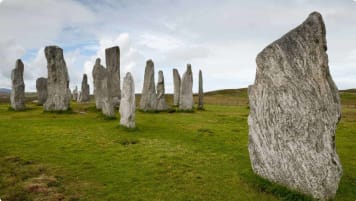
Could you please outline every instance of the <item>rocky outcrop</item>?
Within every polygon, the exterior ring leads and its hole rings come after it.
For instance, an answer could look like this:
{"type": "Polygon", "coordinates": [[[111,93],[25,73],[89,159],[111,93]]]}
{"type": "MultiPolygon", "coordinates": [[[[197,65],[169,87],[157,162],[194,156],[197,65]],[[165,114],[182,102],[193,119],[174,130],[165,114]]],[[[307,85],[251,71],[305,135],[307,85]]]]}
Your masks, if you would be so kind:
{"type": "Polygon", "coordinates": [[[90,98],[90,88],[88,83],[88,79],[86,74],[84,74],[83,77],[81,85],[81,90],[80,94],[78,103],[79,102],[89,102],[90,98]]]}
{"type": "Polygon", "coordinates": [[[181,79],[179,73],[177,69],[173,69],[173,81],[174,87],[173,104],[174,106],[178,106],[179,104],[180,91],[181,83],[181,79]]]}
{"type": "Polygon", "coordinates": [[[123,83],[122,95],[121,100],[119,112],[120,112],[120,125],[122,125],[128,128],[134,128],[135,126],[135,111],[136,107],[135,102],[135,90],[134,81],[132,76],[130,72],[128,72],[124,78],[123,83]]]}
{"type": "Polygon", "coordinates": [[[19,110],[23,110],[26,108],[25,105],[25,84],[23,78],[24,70],[24,66],[23,62],[19,59],[18,59],[15,64],[15,68],[12,71],[11,75],[12,85],[12,89],[10,94],[11,108],[17,111],[19,110]]]}
{"type": "Polygon", "coordinates": [[[188,63],[186,72],[183,75],[181,83],[179,105],[179,109],[188,111],[193,110],[194,104],[192,88],[193,84],[193,80],[191,67],[190,63],[189,65],[188,63]]]}
{"type": "Polygon", "coordinates": [[[167,110],[168,108],[168,106],[166,102],[165,93],[165,87],[164,80],[163,71],[159,71],[158,74],[157,92],[157,106],[156,110],[161,111],[167,110]]]}
{"type": "Polygon", "coordinates": [[[322,17],[319,13],[314,12],[299,26],[268,46],[259,53],[256,59],[257,67],[255,83],[248,88],[250,111],[248,120],[249,128],[249,143],[248,147],[253,171],[262,177],[322,200],[332,199],[335,195],[342,173],[342,168],[335,147],[335,130],[341,116],[341,110],[339,94],[329,72],[325,26],[322,17]]]}
{"type": "Polygon", "coordinates": [[[157,107],[157,98],[155,86],[154,73],[154,64],[152,60],[148,60],[146,63],[144,78],[144,82],[140,101],[140,109],[143,111],[155,111],[157,107]]]}
{"type": "Polygon", "coordinates": [[[200,69],[199,71],[199,83],[198,98],[198,109],[203,110],[204,108],[204,104],[203,97],[204,99],[203,84],[202,72],[200,69]]]}
{"type": "Polygon", "coordinates": [[[41,77],[36,80],[36,88],[37,92],[38,102],[39,105],[43,105],[46,102],[47,98],[47,78],[41,77]]]}
{"type": "Polygon", "coordinates": [[[45,51],[45,55],[47,60],[47,65],[48,73],[47,84],[48,96],[46,101],[44,105],[44,110],[49,111],[65,111],[69,109],[70,105],[70,99],[71,101],[69,86],[69,78],[66,63],[63,56],[63,51],[60,47],[54,46],[47,46],[44,51],[45,51]]]}
{"type": "Polygon", "coordinates": [[[120,50],[118,46],[113,46],[115,47],[108,48],[105,50],[106,60],[106,65],[108,73],[108,80],[109,84],[111,87],[109,93],[111,96],[112,101],[115,106],[115,107],[119,107],[121,94],[120,87],[120,50]]]}

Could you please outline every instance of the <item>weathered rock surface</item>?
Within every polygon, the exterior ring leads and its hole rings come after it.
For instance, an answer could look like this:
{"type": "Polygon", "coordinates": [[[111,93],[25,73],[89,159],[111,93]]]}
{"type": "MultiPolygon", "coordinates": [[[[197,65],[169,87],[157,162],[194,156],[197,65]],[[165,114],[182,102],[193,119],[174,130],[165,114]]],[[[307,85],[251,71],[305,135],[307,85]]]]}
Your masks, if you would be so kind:
{"type": "Polygon", "coordinates": [[[123,81],[123,85],[122,94],[119,112],[120,112],[120,124],[126,127],[130,128],[134,128],[135,126],[135,111],[136,107],[135,102],[135,90],[134,81],[132,76],[130,72],[127,72],[125,76],[123,81]]]}
{"type": "Polygon", "coordinates": [[[203,110],[204,108],[204,104],[203,97],[204,99],[203,84],[202,72],[200,69],[199,71],[199,83],[198,98],[198,109],[203,110]]]}
{"type": "Polygon", "coordinates": [[[111,87],[109,93],[111,96],[112,101],[115,106],[115,107],[119,107],[121,95],[120,84],[120,50],[118,46],[113,46],[115,47],[108,48],[105,50],[106,60],[106,65],[108,73],[108,78],[109,84],[111,87]]]}
{"type": "Polygon", "coordinates": [[[315,198],[326,200],[334,197],[342,174],[342,169],[339,158],[335,149],[335,130],[341,116],[340,101],[338,91],[329,73],[325,27],[322,17],[319,13],[314,12],[299,26],[265,48],[256,58],[257,68],[255,83],[249,87],[249,94],[250,112],[248,120],[249,128],[249,151],[252,167],[255,173],[263,177],[291,188],[311,195],[315,198]]]}
{"type": "Polygon", "coordinates": [[[146,63],[143,87],[140,102],[140,109],[143,111],[152,111],[156,110],[157,106],[157,98],[155,86],[154,73],[154,64],[152,60],[148,60],[146,63]]]}
{"type": "Polygon", "coordinates": [[[173,81],[174,87],[173,104],[174,106],[178,106],[179,104],[180,91],[181,83],[181,78],[177,69],[173,69],[173,81]]]}
{"type": "Polygon", "coordinates": [[[159,71],[158,74],[157,92],[157,110],[159,111],[163,111],[168,109],[169,108],[166,102],[165,93],[165,89],[164,80],[163,71],[159,71]]]}
{"type": "Polygon", "coordinates": [[[193,86],[193,78],[192,74],[191,65],[189,64],[188,63],[186,72],[183,75],[181,83],[180,94],[179,109],[182,110],[193,110],[194,104],[192,88],[193,86]]]}
{"type": "Polygon", "coordinates": [[[95,64],[93,68],[92,73],[94,88],[94,94],[96,106],[97,109],[101,109],[102,102],[103,96],[103,90],[105,90],[103,87],[103,82],[104,78],[107,82],[107,73],[105,67],[100,64],[101,61],[100,58],[97,58],[95,64]]]}
{"type": "Polygon", "coordinates": [[[42,105],[46,102],[47,98],[47,78],[41,77],[36,80],[36,87],[38,100],[38,104],[42,105]]]}
{"type": "Polygon", "coordinates": [[[24,70],[24,66],[23,62],[19,59],[18,59],[15,64],[15,68],[12,71],[11,75],[12,85],[12,89],[10,94],[11,108],[15,110],[23,110],[26,108],[25,105],[25,84],[23,78],[24,70]]]}
{"type": "Polygon", "coordinates": [[[77,101],[79,96],[78,88],[77,85],[73,91],[72,95],[72,99],[73,101],[77,101]]]}
{"type": "Polygon", "coordinates": [[[44,49],[47,62],[48,75],[47,82],[47,88],[48,94],[47,99],[44,105],[44,110],[49,111],[65,111],[69,109],[70,105],[71,95],[70,97],[69,82],[69,78],[66,63],[63,56],[63,51],[60,47],[54,46],[48,46],[44,49]]]}
{"type": "Polygon", "coordinates": [[[89,102],[90,98],[90,88],[88,83],[88,79],[86,74],[84,74],[83,77],[81,85],[81,90],[79,98],[79,102],[89,102]]]}

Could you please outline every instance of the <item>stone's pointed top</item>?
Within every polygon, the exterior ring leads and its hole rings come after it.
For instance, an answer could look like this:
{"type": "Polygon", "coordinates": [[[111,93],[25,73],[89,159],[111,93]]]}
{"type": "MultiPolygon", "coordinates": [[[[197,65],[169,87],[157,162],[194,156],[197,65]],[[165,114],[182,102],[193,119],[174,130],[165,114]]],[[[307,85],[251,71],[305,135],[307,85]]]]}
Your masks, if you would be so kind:
{"type": "Polygon", "coordinates": [[[83,82],[87,83],[87,78],[88,80],[87,75],[87,74],[83,74],[83,82]]]}
{"type": "Polygon", "coordinates": [[[100,65],[101,63],[101,59],[99,58],[97,58],[95,62],[95,65],[100,65]]]}
{"type": "Polygon", "coordinates": [[[146,65],[154,65],[154,63],[152,59],[150,59],[146,61],[146,65]]]}
{"type": "Polygon", "coordinates": [[[191,65],[192,64],[187,64],[187,72],[192,72],[191,65]]]}
{"type": "Polygon", "coordinates": [[[15,65],[15,69],[21,69],[22,72],[24,68],[24,65],[21,59],[17,59],[15,65]]]}

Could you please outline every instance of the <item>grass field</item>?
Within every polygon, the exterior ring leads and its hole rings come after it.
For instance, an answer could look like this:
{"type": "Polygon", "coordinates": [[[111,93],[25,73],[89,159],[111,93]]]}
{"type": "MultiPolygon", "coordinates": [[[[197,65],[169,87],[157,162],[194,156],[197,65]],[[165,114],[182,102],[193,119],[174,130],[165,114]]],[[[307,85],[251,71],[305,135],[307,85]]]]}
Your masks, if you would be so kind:
{"type": "MultiPolygon", "coordinates": [[[[107,120],[94,108],[94,103],[82,104],[72,103],[72,112],[60,114],[43,112],[42,107],[28,102],[28,110],[21,112],[15,112],[8,109],[9,103],[0,103],[0,200],[119,200],[201,200],[205,201],[230,200],[311,200],[310,198],[288,190],[257,177],[251,170],[247,147],[248,137],[248,128],[247,124],[248,108],[246,90],[225,90],[207,93],[205,97],[206,110],[192,113],[136,113],[137,130],[129,130],[118,126],[119,119],[107,120]]],[[[356,93],[342,91],[343,117],[338,126],[336,138],[337,148],[343,167],[344,172],[335,200],[352,201],[356,199],[356,93]]]]}

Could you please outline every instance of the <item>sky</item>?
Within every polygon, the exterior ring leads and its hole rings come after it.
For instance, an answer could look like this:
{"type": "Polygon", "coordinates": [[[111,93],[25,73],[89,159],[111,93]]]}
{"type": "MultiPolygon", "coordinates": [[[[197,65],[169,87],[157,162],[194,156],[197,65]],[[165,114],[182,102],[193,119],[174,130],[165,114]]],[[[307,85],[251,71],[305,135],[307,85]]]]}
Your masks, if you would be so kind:
{"type": "Polygon", "coordinates": [[[182,76],[188,63],[192,64],[193,76],[193,92],[198,91],[198,71],[202,69],[205,91],[246,87],[254,82],[256,68],[255,57],[262,49],[304,21],[311,12],[316,11],[321,12],[326,25],[330,73],[339,89],[356,88],[356,0],[271,0],[267,1],[255,0],[248,1],[242,0],[88,0],[0,0],[0,88],[11,88],[11,71],[14,67],[16,59],[21,58],[25,65],[24,79],[27,91],[35,91],[35,80],[39,77],[47,77],[46,60],[44,54],[44,46],[57,45],[63,48],[70,79],[70,88],[79,87],[84,73],[88,74],[90,88],[93,89],[91,72],[96,58],[100,57],[105,67],[105,49],[114,46],[120,46],[121,72],[121,81],[127,72],[132,72],[135,82],[136,92],[141,93],[146,60],[153,59],[155,66],[155,77],[157,81],[159,69],[163,71],[166,85],[166,93],[173,93],[172,69],[177,68],[182,76]]]}

